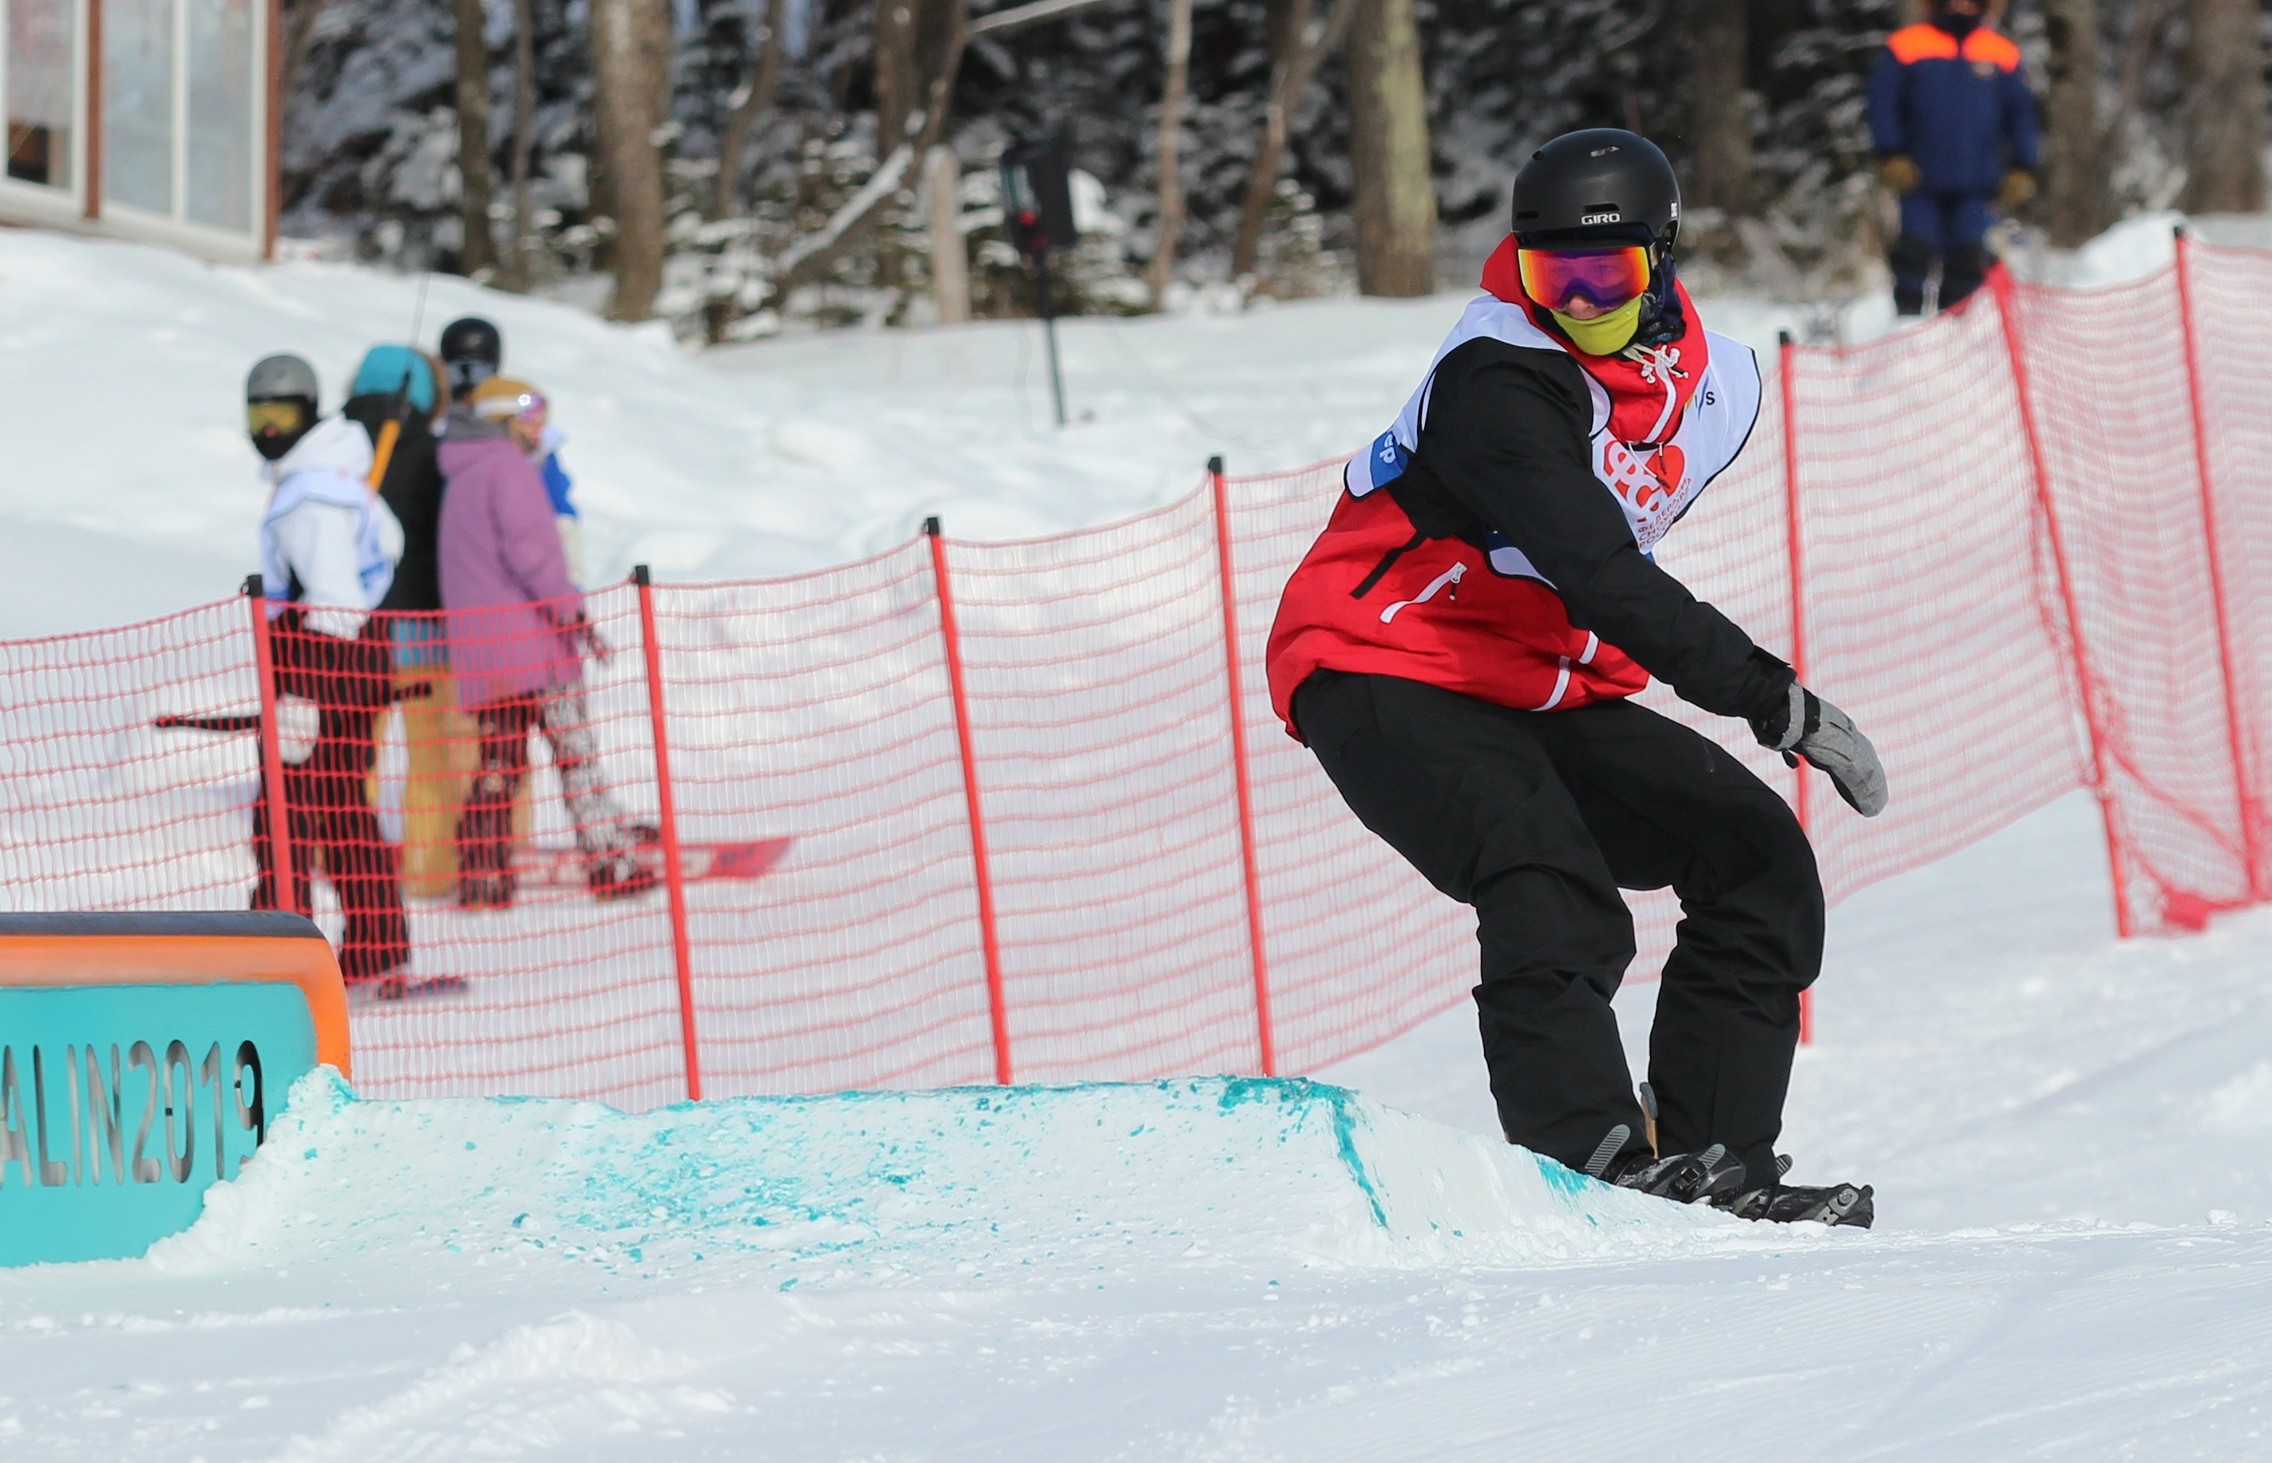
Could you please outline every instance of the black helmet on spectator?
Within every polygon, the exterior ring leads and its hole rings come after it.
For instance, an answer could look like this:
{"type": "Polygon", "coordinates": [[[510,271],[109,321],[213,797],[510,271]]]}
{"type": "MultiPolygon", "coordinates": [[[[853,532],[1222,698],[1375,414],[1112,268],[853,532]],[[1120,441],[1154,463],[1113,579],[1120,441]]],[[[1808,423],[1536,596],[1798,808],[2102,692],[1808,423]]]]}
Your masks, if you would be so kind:
{"type": "Polygon", "coordinates": [[[469,316],[454,321],[445,327],[440,338],[440,354],[448,373],[452,400],[463,400],[476,387],[499,371],[502,365],[502,337],[497,327],[485,318],[469,316]]]}

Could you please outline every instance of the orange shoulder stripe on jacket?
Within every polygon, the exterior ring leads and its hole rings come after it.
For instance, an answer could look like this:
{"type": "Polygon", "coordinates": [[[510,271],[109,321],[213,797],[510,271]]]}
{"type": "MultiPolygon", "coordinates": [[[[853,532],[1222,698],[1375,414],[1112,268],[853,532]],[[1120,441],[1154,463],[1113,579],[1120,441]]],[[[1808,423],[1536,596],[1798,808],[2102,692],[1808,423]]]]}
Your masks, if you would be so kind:
{"type": "Polygon", "coordinates": [[[2011,39],[1999,33],[1983,29],[1976,29],[1967,38],[1964,48],[1964,57],[1970,60],[1988,62],[2007,72],[2018,70],[2022,60],[2020,49],[2011,39]]]}
{"type": "Polygon", "coordinates": [[[1959,43],[1945,31],[1931,24],[1919,23],[1895,31],[1888,37],[1887,44],[1897,61],[1905,65],[1927,59],[1957,59],[1960,54],[1959,43]]]}

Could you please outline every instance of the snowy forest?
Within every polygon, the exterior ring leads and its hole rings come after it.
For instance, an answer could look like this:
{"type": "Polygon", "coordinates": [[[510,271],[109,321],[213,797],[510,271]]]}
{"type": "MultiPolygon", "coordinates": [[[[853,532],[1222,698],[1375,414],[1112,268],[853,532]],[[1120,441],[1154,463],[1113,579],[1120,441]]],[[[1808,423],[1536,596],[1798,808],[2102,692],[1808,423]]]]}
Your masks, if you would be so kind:
{"type": "MultiPolygon", "coordinates": [[[[903,0],[285,0],[284,232],[334,256],[444,271],[578,300],[624,320],[665,317],[683,338],[762,337],[788,324],[899,323],[1031,312],[1031,291],[1002,227],[997,165],[1006,147],[1056,137],[1071,149],[1082,244],[1063,259],[1062,309],[1103,314],[1341,293],[1411,295],[1462,282],[1501,233],[1509,180],[1532,147],[1575,125],[1629,125],[1658,139],[1682,170],[1690,210],[1682,247],[1690,276],[1797,299],[1852,292],[1876,279],[1892,208],[1870,158],[1861,91],[1886,32],[1922,13],[1904,0],[903,0]]],[[[2262,206],[2264,126],[2260,0],[2017,0],[1998,22],[2021,43],[2045,122],[2047,177],[2015,223],[2066,246],[2139,209],[2251,210],[2262,206]]]]}

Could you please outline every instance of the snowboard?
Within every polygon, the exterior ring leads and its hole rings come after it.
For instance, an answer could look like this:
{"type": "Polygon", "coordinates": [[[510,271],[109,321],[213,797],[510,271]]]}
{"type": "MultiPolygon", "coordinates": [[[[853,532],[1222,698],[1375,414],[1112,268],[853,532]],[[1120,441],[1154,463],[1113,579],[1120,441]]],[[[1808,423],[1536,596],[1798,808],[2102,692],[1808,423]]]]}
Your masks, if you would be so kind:
{"type": "MultiPolygon", "coordinates": [[[[792,841],[787,836],[735,842],[682,843],[680,849],[685,881],[689,884],[717,881],[754,881],[777,865],[792,841]]],[[[585,874],[585,855],[573,845],[532,844],[515,847],[513,863],[521,898],[590,897],[585,874]]],[[[660,881],[664,876],[664,853],[659,841],[644,839],[630,849],[631,854],[660,881]]]]}

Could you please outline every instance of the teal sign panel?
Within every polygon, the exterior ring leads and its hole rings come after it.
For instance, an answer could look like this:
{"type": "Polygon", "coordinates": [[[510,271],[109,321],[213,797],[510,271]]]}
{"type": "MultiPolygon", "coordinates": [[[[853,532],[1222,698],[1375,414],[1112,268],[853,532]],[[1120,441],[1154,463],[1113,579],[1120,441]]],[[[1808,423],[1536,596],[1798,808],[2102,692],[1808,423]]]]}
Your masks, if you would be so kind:
{"type": "Polygon", "coordinates": [[[315,1065],[315,1031],[303,992],[291,983],[234,983],[0,988],[0,1264],[134,1257],[196,1220],[208,1184],[234,1177],[265,1136],[266,1125],[294,1081],[315,1065]]]}

